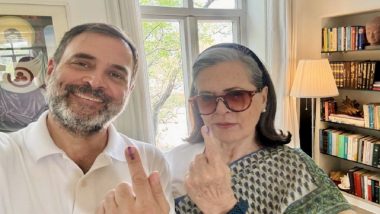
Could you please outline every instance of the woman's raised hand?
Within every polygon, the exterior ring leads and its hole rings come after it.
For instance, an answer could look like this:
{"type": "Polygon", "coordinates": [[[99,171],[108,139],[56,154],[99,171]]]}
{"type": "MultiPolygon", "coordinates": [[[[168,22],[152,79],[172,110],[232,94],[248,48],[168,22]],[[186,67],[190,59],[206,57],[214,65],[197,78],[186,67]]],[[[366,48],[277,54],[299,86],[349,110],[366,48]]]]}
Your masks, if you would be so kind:
{"type": "Polygon", "coordinates": [[[188,195],[203,213],[210,214],[217,214],[226,213],[233,208],[237,201],[234,195],[234,193],[231,187],[231,173],[229,168],[222,155],[220,144],[217,139],[213,137],[211,130],[207,126],[203,126],[201,130],[204,139],[205,147],[205,152],[196,156],[189,169],[186,179],[186,183],[185,183],[188,195]]]}

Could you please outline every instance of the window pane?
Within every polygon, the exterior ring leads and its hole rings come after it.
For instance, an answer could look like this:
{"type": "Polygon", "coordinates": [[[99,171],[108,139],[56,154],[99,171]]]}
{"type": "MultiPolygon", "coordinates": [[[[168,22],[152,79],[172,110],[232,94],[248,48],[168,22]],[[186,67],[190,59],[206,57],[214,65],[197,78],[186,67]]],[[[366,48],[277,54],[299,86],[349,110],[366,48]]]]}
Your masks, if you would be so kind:
{"type": "Polygon", "coordinates": [[[199,51],[201,52],[212,45],[219,43],[228,42],[233,42],[233,25],[232,21],[226,20],[227,21],[221,20],[214,21],[212,20],[199,20],[198,23],[198,29],[199,47],[199,51]]]}
{"type": "Polygon", "coordinates": [[[193,0],[194,4],[194,8],[201,8],[218,9],[235,9],[236,7],[236,1],[234,0],[193,0]]]}
{"type": "Polygon", "coordinates": [[[145,6],[155,6],[172,7],[183,7],[183,0],[139,0],[140,5],[145,6]]]}
{"type": "Polygon", "coordinates": [[[181,143],[183,138],[187,137],[187,128],[184,90],[181,52],[180,31],[180,23],[177,21],[157,21],[143,20],[144,40],[144,46],[148,68],[149,86],[155,132],[155,137],[156,145],[161,149],[165,151],[181,143]]]}

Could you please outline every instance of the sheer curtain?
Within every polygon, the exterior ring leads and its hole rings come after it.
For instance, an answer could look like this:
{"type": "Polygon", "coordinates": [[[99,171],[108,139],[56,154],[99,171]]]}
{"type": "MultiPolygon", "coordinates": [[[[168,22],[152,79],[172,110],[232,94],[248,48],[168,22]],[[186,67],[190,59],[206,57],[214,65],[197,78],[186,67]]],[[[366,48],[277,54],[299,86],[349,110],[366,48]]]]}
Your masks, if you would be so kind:
{"type": "Polygon", "coordinates": [[[118,130],[132,138],[144,141],[150,143],[154,143],[153,127],[152,120],[149,118],[151,114],[149,96],[147,87],[147,74],[146,70],[147,68],[144,54],[143,37],[141,21],[141,15],[138,0],[109,0],[105,1],[107,12],[107,18],[109,23],[118,26],[124,30],[135,44],[136,44],[139,55],[139,69],[134,90],[129,100],[129,103],[126,109],[114,123],[118,130]]]}
{"type": "Polygon", "coordinates": [[[290,96],[290,91],[292,82],[296,68],[295,37],[295,27],[293,24],[292,10],[293,0],[267,0],[266,10],[267,8],[267,21],[266,62],[276,89],[277,99],[277,109],[276,126],[285,131],[290,131],[293,136],[290,145],[292,147],[300,147],[299,134],[299,123],[297,117],[297,111],[296,98],[290,96]]]}

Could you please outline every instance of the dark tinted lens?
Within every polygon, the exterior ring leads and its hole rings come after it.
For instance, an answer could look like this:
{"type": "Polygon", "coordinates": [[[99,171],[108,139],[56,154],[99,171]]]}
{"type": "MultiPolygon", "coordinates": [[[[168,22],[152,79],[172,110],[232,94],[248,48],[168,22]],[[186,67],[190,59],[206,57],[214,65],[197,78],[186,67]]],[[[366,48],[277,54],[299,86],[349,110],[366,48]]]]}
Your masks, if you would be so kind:
{"type": "Polygon", "coordinates": [[[216,106],[216,97],[212,95],[200,95],[196,98],[196,102],[198,106],[198,108],[201,114],[207,114],[211,113],[215,110],[216,106]]]}
{"type": "Polygon", "coordinates": [[[230,109],[234,111],[238,111],[245,110],[249,105],[251,100],[250,93],[251,92],[245,91],[230,91],[232,92],[228,92],[224,97],[224,98],[228,105],[230,109]]]}

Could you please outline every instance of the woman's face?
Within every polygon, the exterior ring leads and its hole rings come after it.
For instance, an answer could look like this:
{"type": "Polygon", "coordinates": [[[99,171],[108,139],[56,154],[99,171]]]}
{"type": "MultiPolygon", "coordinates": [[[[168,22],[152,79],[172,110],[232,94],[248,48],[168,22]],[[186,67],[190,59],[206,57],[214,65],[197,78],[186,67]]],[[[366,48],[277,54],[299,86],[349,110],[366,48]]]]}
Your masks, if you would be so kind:
{"type": "MultiPolygon", "coordinates": [[[[217,104],[215,112],[209,115],[201,115],[204,122],[212,131],[215,137],[222,142],[241,142],[245,140],[253,140],[255,135],[255,128],[262,112],[266,105],[267,95],[267,86],[262,91],[256,94],[252,98],[252,103],[247,110],[240,112],[233,112],[228,109],[223,102],[219,101],[217,104]]],[[[200,71],[195,81],[198,94],[209,94],[217,96],[224,95],[230,91],[239,90],[256,91],[258,88],[250,82],[249,72],[245,64],[239,61],[230,61],[219,63],[200,71]]]]}

